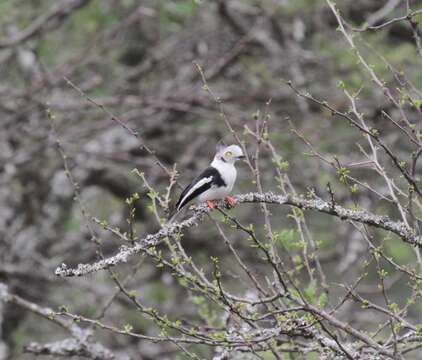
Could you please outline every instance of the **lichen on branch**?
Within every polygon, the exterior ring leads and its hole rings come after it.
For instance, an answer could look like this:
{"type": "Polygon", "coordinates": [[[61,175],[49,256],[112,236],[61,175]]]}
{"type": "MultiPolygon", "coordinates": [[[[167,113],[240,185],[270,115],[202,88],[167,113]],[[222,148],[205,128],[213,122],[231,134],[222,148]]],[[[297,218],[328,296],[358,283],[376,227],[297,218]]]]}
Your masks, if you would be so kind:
{"type": "MultiPolygon", "coordinates": [[[[402,222],[393,220],[387,216],[382,216],[373,214],[365,210],[354,210],[316,198],[307,199],[295,196],[275,194],[271,192],[261,193],[252,192],[235,196],[237,204],[248,203],[264,203],[278,205],[287,205],[306,210],[311,210],[321,212],[338,218],[344,221],[353,221],[385,230],[393,233],[397,235],[405,242],[415,246],[422,247],[422,243],[419,236],[402,222]]],[[[159,231],[154,234],[150,234],[141,239],[137,239],[135,245],[131,246],[122,246],[116,254],[93,263],[80,264],[75,268],[70,268],[64,263],[59,266],[54,273],[58,276],[63,277],[81,276],[109,268],[121,263],[126,263],[129,257],[142,252],[157,245],[161,240],[169,236],[175,235],[179,232],[192,227],[200,222],[204,214],[208,213],[209,209],[204,204],[193,207],[193,214],[186,220],[179,222],[168,223],[162,227],[159,231]]],[[[222,201],[218,206],[226,206],[222,201]]]]}

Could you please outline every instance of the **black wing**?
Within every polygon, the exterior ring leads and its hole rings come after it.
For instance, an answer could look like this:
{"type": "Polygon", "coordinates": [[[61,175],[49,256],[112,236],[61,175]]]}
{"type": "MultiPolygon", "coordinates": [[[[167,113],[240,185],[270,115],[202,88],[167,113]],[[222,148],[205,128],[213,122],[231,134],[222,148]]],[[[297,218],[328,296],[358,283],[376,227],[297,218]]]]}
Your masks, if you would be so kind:
{"type": "Polygon", "coordinates": [[[183,191],[180,196],[178,201],[175,206],[177,212],[193,199],[213,186],[217,186],[218,187],[222,186],[226,186],[226,184],[218,170],[211,166],[206,169],[189,184],[183,191]],[[209,178],[211,180],[209,181],[203,182],[204,180],[209,178]],[[202,181],[203,184],[199,186],[196,186],[202,181]]]}

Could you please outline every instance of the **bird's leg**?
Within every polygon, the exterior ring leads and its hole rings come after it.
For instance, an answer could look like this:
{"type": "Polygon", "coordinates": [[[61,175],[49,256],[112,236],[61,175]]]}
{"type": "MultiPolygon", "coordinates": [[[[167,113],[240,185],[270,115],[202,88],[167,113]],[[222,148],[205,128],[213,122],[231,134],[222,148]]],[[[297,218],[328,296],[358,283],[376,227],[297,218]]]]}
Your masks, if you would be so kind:
{"type": "Polygon", "coordinates": [[[236,199],[234,197],[228,196],[224,199],[226,203],[229,207],[234,207],[236,203],[236,199]]]}
{"type": "Polygon", "coordinates": [[[209,200],[206,201],[208,208],[213,209],[217,206],[216,205],[213,201],[209,200]]]}

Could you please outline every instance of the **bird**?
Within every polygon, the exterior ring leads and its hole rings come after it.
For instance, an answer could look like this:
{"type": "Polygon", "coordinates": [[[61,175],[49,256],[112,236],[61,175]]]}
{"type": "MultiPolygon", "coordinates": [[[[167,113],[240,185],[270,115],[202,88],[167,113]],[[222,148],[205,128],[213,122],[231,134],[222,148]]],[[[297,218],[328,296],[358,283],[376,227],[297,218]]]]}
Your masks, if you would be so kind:
{"type": "Polygon", "coordinates": [[[233,188],[237,176],[237,172],[235,166],[236,161],[246,158],[243,152],[238,145],[231,145],[227,146],[223,142],[219,142],[216,147],[216,153],[211,164],[184,189],[181,194],[170,217],[170,223],[187,203],[195,199],[201,202],[206,202],[209,209],[213,209],[217,206],[214,201],[224,199],[230,207],[235,206],[236,200],[229,195],[233,188]]]}

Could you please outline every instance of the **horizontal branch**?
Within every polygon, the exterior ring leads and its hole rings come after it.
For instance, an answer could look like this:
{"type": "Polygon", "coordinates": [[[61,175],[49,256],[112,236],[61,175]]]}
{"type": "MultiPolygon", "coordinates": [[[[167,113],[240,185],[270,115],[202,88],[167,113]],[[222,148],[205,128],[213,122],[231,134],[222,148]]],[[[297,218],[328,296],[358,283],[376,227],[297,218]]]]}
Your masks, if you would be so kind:
{"type": "Polygon", "coordinates": [[[319,198],[311,199],[306,199],[290,196],[277,195],[270,192],[265,194],[253,193],[237,196],[239,202],[248,203],[256,203],[263,202],[271,204],[290,205],[305,210],[313,210],[334,216],[346,221],[353,221],[379,228],[386,230],[395,234],[402,238],[402,240],[414,246],[422,247],[422,242],[419,236],[410,228],[404,223],[400,221],[393,221],[387,216],[382,216],[373,214],[365,210],[352,210],[323,200],[319,198]]]}
{"type": "MultiPolygon", "coordinates": [[[[364,210],[354,210],[342,207],[336,204],[330,203],[318,198],[312,199],[305,199],[293,196],[278,195],[270,192],[261,194],[259,193],[251,193],[239,195],[235,197],[238,203],[263,203],[283,205],[288,205],[305,210],[311,210],[321,212],[338,218],[344,221],[353,221],[389,231],[397,235],[404,241],[414,246],[422,247],[422,243],[419,237],[413,230],[406,226],[403,222],[391,220],[388,216],[381,216],[373,214],[364,210]]],[[[55,270],[56,275],[63,277],[81,276],[108,268],[127,261],[130,256],[140,253],[151,247],[157,245],[161,239],[174,235],[183,230],[191,227],[197,224],[201,219],[204,214],[210,211],[205,205],[194,206],[193,216],[179,223],[175,222],[166,225],[156,233],[147,235],[145,238],[137,240],[134,246],[122,246],[116,255],[101,260],[91,264],[80,264],[75,268],[70,268],[64,263],[55,270]]]]}
{"type": "Polygon", "coordinates": [[[19,307],[24,310],[29,311],[39,316],[60,326],[69,332],[73,337],[52,343],[42,344],[32,342],[25,347],[26,351],[38,354],[61,356],[70,356],[79,355],[87,358],[99,360],[111,360],[116,359],[115,355],[108,349],[104,347],[101,343],[95,342],[92,337],[93,333],[91,329],[84,329],[78,326],[74,321],[57,316],[51,308],[43,307],[35,303],[29,301],[17,295],[10,292],[7,285],[0,282],[0,302],[9,303],[19,307]]]}
{"type": "Polygon", "coordinates": [[[88,347],[76,339],[72,338],[68,338],[60,341],[42,344],[37,342],[31,342],[24,346],[24,351],[30,353],[38,355],[46,355],[58,357],[70,357],[77,356],[97,360],[115,360],[115,356],[109,351],[98,344],[92,344],[88,347]]]}
{"type": "Polygon", "coordinates": [[[411,11],[407,14],[403,16],[394,18],[387,21],[379,25],[371,25],[373,26],[365,25],[360,28],[352,28],[353,31],[358,32],[363,32],[369,30],[375,31],[379,30],[396,23],[399,22],[407,20],[411,20],[416,16],[422,13],[422,9],[417,9],[419,10],[411,11]]]}

